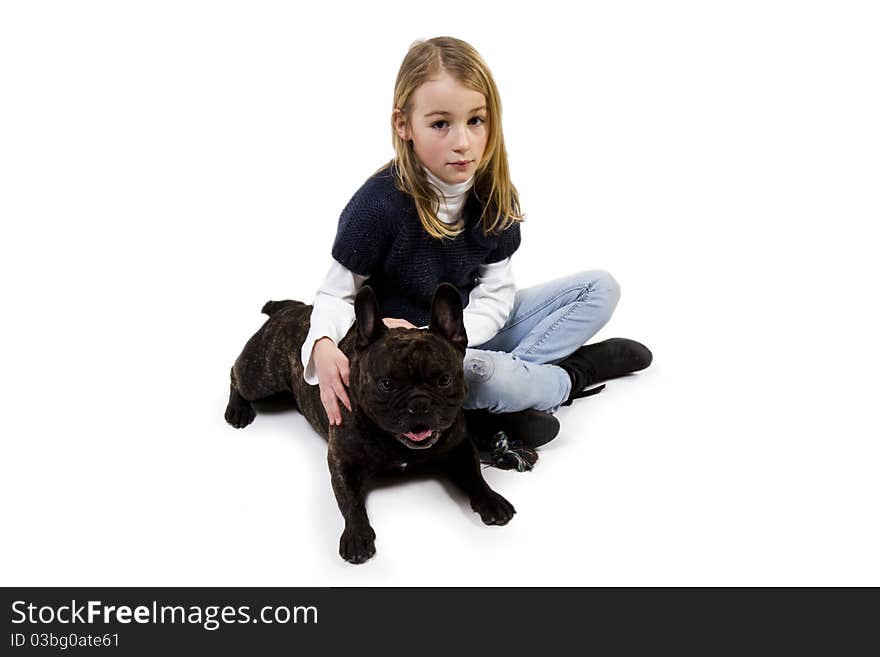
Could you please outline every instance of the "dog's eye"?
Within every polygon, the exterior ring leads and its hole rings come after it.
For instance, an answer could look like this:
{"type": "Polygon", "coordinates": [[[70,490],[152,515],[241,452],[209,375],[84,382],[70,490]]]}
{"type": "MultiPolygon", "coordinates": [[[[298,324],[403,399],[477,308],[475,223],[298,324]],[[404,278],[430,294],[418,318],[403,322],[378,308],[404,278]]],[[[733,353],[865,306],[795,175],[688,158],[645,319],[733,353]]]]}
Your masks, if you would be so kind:
{"type": "Polygon", "coordinates": [[[384,378],[379,380],[379,385],[380,389],[387,392],[392,390],[394,386],[393,382],[389,378],[384,378]]]}
{"type": "Polygon", "coordinates": [[[452,377],[449,375],[444,375],[440,378],[439,382],[439,386],[444,387],[448,386],[452,381],[452,377]]]}

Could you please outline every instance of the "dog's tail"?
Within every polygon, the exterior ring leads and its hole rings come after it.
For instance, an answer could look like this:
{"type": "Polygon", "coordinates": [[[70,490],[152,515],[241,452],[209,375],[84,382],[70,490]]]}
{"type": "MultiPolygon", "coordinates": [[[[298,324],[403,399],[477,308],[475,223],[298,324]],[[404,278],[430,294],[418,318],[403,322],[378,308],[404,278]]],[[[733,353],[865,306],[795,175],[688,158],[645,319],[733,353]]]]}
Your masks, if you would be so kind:
{"type": "Polygon", "coordinates": [[[266,302],[262,308],[261,312],[271,317],[276,312],[287,307],[294,305],[305,305],[299,301],[289,300],[273,301],[271,300],[266,302]]]}

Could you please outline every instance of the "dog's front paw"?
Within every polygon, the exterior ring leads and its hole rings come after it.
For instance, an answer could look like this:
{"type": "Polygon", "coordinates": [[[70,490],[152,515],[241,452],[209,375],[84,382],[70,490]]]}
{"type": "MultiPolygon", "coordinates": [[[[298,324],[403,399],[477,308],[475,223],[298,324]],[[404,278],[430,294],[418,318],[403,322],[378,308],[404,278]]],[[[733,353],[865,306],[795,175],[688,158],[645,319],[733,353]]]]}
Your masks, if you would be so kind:
{"type": "Polygon", "coordinates": [[[503,525],[509,522],[516,512],[513,506],[502,496],[494,491],[490,490],[471,498],[471,508],[478,513],[485,524],[490,525],[503,525]]]}
{"type": "Polygon", "coordinates": [[[235,428],[243,428],[250,424],[255,419],[255,412],[253,408],[250,404],[242,405],[238,404],[234,404],[230,402],[227,407],[225,414],[226,421],[235,428]]]}
{"type": "Polygon", "coordinates": [[[359,564],[364,562],[371,558],[375,553],[375,533],[371,527],[367,524],[366,528],[350,528],[346,527],[340,539],[340,547],[339,551],[342,558],[351,563],[359,564]]]}

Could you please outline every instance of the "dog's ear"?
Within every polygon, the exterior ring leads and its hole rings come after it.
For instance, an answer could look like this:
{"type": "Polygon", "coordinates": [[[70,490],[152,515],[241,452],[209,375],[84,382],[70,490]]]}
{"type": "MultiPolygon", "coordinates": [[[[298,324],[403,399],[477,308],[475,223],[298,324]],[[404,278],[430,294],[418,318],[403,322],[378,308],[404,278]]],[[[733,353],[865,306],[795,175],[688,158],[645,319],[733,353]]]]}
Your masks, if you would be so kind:
{"type": "Polygon", "coordinates": [[[369,286],[363,286],[358,292],[355,299],[355,307],[357,330],[356,349],[362,349],[377,339],[387,330],[379,314],[378,306],[375,295],[369,286]]]}
{"type": "Polygon", "coordinates": [[[435,292],[433,299],[429,329],[440,333],[452,342],[463,354],[466,350],[468,341],[463,321],[463,309],[461,295],[456,287],[448,283],[442,283],[435,292]]]}

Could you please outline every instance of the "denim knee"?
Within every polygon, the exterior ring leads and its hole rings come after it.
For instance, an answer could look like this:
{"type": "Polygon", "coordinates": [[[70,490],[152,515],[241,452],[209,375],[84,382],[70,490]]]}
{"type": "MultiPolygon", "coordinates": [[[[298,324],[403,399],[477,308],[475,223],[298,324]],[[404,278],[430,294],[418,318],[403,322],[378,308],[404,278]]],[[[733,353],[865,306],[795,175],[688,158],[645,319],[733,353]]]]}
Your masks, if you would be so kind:
{"type": "Polygon", "coordinates": [[[476,384],[484,384],[489,382],[495,372],[495,363],[493,359],[485,354],[467,354],[463,362],[464,368],[464,376],[469,385],[476,384]]]}
{"type": "Polygon", "coordinates": [[[598,293],[604,294],[615,306],[620,297],[620,286],[616,279],[606,270],[597,269],[579,272],[578,277],[584,281],[583,289],[577,300],[585,300],[588,295],[598,293]]]}
{"type": "Polygon", "coordinates": [[[595,270],[582,271],[579,275],[584,282],[583,290],[578,297],[578,301],[604,299],[607,310],[608,318],[612,314],[619,301],[621,293],[620,286],[616,279],[607,271],[599,269],[595,270]]]}

